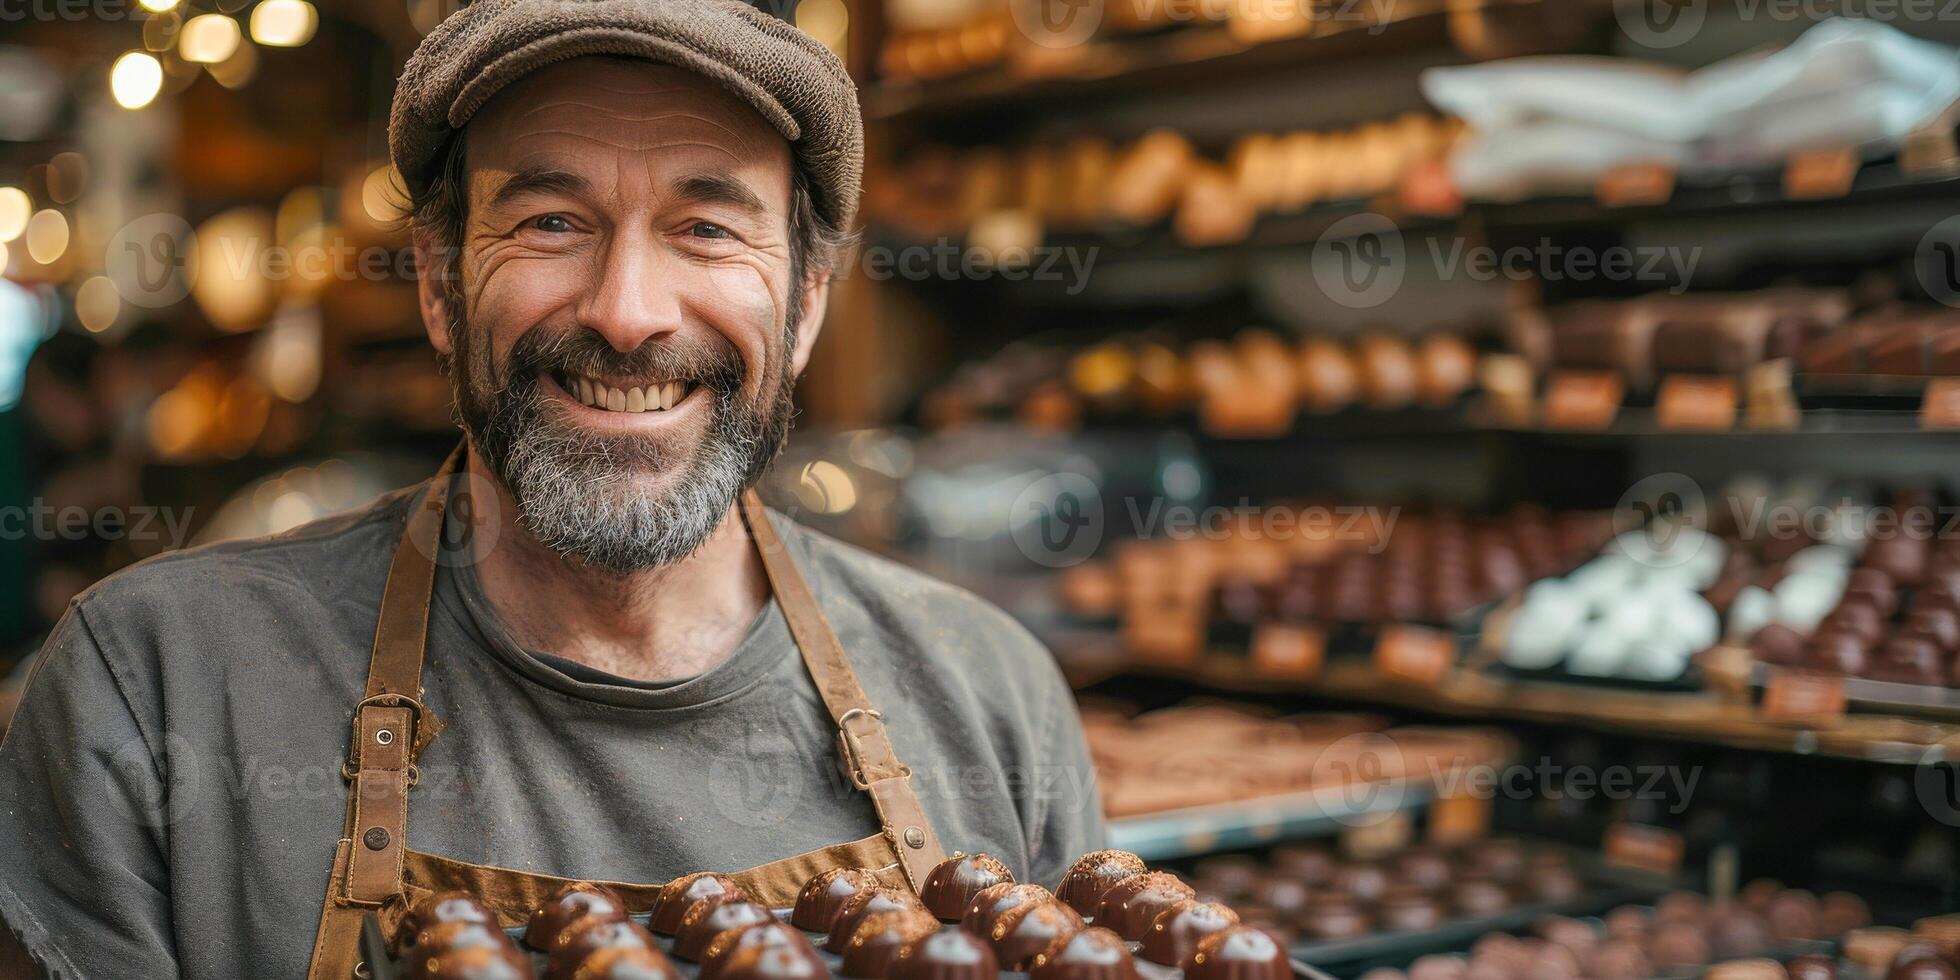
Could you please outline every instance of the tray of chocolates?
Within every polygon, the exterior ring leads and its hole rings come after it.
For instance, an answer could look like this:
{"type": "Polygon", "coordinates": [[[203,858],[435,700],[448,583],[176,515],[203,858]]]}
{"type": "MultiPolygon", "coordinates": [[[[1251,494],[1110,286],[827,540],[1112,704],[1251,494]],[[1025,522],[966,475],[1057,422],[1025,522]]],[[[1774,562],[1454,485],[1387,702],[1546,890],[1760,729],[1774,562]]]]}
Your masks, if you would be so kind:
{"type": "Polygon", "coordinates": [[[1357,974],[1364,980],[1474,980],[1519,977],[1571,980],[1928,980],[1954,976],[1955,935],[1938,920],[1924,920],[1913,930],[1870,926],[1870,911],[1862,899],[1848,893],[1814,894],[1766,880],[1752,883],[1730,901],[1715,901],[1690,892],[1670,892],[1651,905],[1621,906],[1598,918],[1543,917],[1525,928],[1486,933],[1457,952],[1404,957],[1391,965],[1375,965],[1357,974]]]}
{"type": "Polygon", "coordinates": [[[363,952],[372,980],[825,980],[833,976],[858,980],[1186,980],[1329,980],[1290,959],[1282,938],[1243,922],[1229,906],[1199,900],[1195,890],[1170,873],[1149,870],[1132,852],[1099,850],[1077,861],[1054,892],[1034,883],[1018,883],[1005,865],[987,854],[956,855],[934,868],[917,894],[867,869],[834,868],[808,879],[791,910],[769,909],[751,900],[731,876],[710,872],[690,874],[665,885],[649,911],[635,911],[607,884],[574,881],[550,897],[522,924],[501,922],[482,901],[464,891],[439,892],[416,902],[387,939],[372,916],[363,934],[363,952]]]}
{"type": "Polygon", "coordinates": [[[1262,861],[1240,854],[1203,859],[1194,866],[1192,880],[1202,894],[1215,895],[1235,908],[1241,919],[1288,938],[1294,958],[1321,968],[1406,957],[1413,953],[1453,951],[1486,932],[1522,928],[1547,916],[1588,914],[1663,894],[1671,884],[1654,876],[1615,869],[1559,847],[1499,837],[1451,847],[1419,846],[1365,859],[1346,859],[1315,843],[1276,846],[1262,861]]]}

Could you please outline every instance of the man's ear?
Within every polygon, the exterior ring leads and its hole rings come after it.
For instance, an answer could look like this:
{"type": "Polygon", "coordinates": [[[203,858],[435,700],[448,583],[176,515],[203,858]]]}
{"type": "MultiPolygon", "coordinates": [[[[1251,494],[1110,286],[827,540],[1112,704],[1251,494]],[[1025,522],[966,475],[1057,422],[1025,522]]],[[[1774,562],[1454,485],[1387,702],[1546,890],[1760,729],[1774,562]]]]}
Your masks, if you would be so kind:
{"type": "Polygon", "coordinates": [[[798,325],[797,339],[792,358],[793,376],[800,377],[806,368],[817,337],[820,333],[825,319],[831,276],[827,271],[812,272],[803,284],[802,305],[802,315],[798,325]]]}
{"type": "Polygon", "coordinates": [[[413,243],[417,274],[418,306],[429,341],[438,353],[446,356],[452,353],[450,349],[448,300],[442,277],[459,274],[453,262],[447,263],[440,261],[441,247],[422,234],[415,234],[413,243]]]}

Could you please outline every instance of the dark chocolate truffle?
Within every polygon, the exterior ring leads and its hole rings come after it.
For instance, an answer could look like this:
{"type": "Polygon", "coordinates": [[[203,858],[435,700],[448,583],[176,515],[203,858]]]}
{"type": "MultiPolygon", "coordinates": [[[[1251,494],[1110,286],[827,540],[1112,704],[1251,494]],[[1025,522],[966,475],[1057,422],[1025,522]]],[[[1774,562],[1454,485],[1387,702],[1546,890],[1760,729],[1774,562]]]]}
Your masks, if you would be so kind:
{"type": "Polygon", "coordinates": [[[1760,628],[1750,640],[1749,645],[1754,659],[1763,663],[1779,666],[1798,666],[1804,659],[1805,637],[1789,626],[1779,623],[1771,623],[1760,628]]]}
{"type": "Polygon", "coordinates": [[[470,947],[441,951],[417,962],[417,972],[403,974],[421,980],[532,980],[534,975],[529,960],[514,948],[502,950],[485,947],[470,947]]]}
{"type": "Polygon", "coordinates": [[[628,914],[622,898],[608,886],[578,881],[564,886],[535,911],[529,921],[525,935],[525,943],[538,950],[549,953],[555,949],[559,935],[574,922],[588,918],[600,921],[624,921],[628,914]]]}
{"type": "Polygon", "coordinates": [[[1132,955],[1121,937],[1106,928],[1090,927],[1077,933],[1065,941],[1054,944],[1037,956],[1031,970],[1031,980],[1137,980],[1138,975],[1132,955]]]}
{"type": "Polygon", "coordinates": [[[470,950],[484,950],[493,958],[521,963],[528,972],[528,962],[507,935],[493,924],[470,922],[446,922],[434,924],[420,931],[417,942],[403,953],[403,976],[420,977],[428,975],[431,961],[441,957],[470,950]]]}
{"type": "Polygon", "coordinates": [[[749,948],[765,946],[794,946],[814,950],[806,936],[794,926],[773,920],[726,930],[712,939],[702,955],[698,980],[717,980],[734,954],[749,948]]]}
{"type": "Polygon", "coordinates": [[[1019,972],[1026,971],[1035,957],[1055,942],[1066,939],[1083,929],[1083,919],[1069,907],[1056,900],[1044,903],[1023,905],[1006,911],[996,919],[988,936],[1002,969],[1019,972]]]}
{"type": "Polygon", "coordinates": [[[1452,869],[1449,861],[1443,856],[1432,851],[1416,850],[1398,856],[1393,863],[1395,874],[1404,882],[1430,892],[1439,891],[1447,885],[1452,877],[1452,869]]]}
{"type": "Polygon", "coordinates": [[[938,932],[940,924],[930,913],[917,907],[902,910],[874,913],[860,920],[842,952],[842,974],[847,977],[869,979],[883,977],[893,958],[902,946],[938,932]]]}
{"type": "Polygon", "coordinates": [[[672,955],[689,961],[698,962],[711,942],[724,931],[752,924],[775,921],[768,909],[736,893],[720,895],[696,901],[688,907],[676,930],[672,955]]]}
{"type": "Polygon", "coordinates": [[[1058,898],[1042,886],[1028,883],[1016,884],[1002,883],[982,890],[969,905],[961,921],[962,926],[977,935],[985,936],[990,933],[993,924],[1000,914],[1024,904],[1053,901],[1058,898]]]}
{"type": "Polygon", "coordinates": [[[1309,885],[1316,885],[1324,882],[1333,875],[1337,862],[1324,846],[1309,844],[1276,846],[1271,853],[1271,862],[1278,872],[1309,885]]]}
{"type": "Polygon", "coordinates": [[[1394,886],[1384,893],[1377,907],[1377,923],[1382,930],[1400,932],[1429,930],[1439,926],[1443,918],[1443,908],[1428,892],[1416,885],[1394,886]]]}
{"type": "Polygon", "coordinates": [[[1239,916],[1231,909],[1221,904],[1186,900],[1165,910],[1158,915],[1142,941],[1142,954],[1145,959],[1168,966],[1178,966],[1195,951],[1197,943],[1204,938],[1239,923],[1239,916]]]}
{"type": "Polygon", "coordinates": [[[1823,896],[1820,902],[1820,924],[1824,937],[1836,937],[1855,929],[1869,925],[1872,919],[1867,905],[1859,896],[1846,892],[1831,892],[1823,896]]]}
{"type": "Polygon", "coordinates": [[[654,907],[650,923],[651,930],[660,935],[675,935],[682,919],[692,905],[700,900],[725,895],[743,895],[740,888],[730,876],[714,872],[699,872],[677,878],[663,886],[654,907]]]}
{"type": "Polygon", "coordinates": [[[666,956],[656,950],[631,947],[614,947],[596,951],[584,959],[572,976],[572,980],[681,980],[680,973],[666,956]]]}
{"type": "Polygon", "coordinates": [[[1809,892],[1801,889],[1789,889],[1773,898],[1763,913],[1772,938],[1777,943],[1787,943],[1798,940],[1825,938],[1821,926],[1821,905],[1817,898],[1809,892]]]}
{"type": "Polygon", "coordinates": [[[1951,964],[1942,959],[1934,957],[1922,957],[1910,960],[1896,961],[1886,975],[1886,980],[1960,980],[1960,972],[1951,964]]]}
{"type": "Polygon", "coordinates": [[[1511,905],[1511,897],[1505,888],[1491,879],[1482,877],[1465,877],[1458,880],[1450,890],[1450,906],[1459,915],[1469,917],[1483,917],[1498,914],[1511,905]]]}
{"type": "Polygon", "coordinates": [[[1127,878],[1145,873],[1146,867],[1142,859],[1133,853],[1119,850],[1104,850],[1089,853],[1078,860],[1065,875],[1055,896],[1080,914],[1087,916],[1095,913],[1102,894],[1112,885],[1127,878]]]}
{"type": "Polygon", "coordinates": [[[1601,945],[1589,958],[1587,976],[1595,980],[1645,980],[1653,975],[1651,962],[1637,942],[1625,940],[1612,940],[1601,945]]]}
{"type": "Polygon", "coordinates": [[[1819,954],[1806,954],[1793,959],[1786,964],[1786,972],[1791,980],[1838,980],[1839,974],[1836,963],[1832,958],[1819,954]]]}
{"type": "Polygon", "coordinates": [[[395,943],[398,950],[414,944],[419,933],[431,926],[444,922],[472,922],[497,926],[497,917],[472,895],[462,891],[447,891],[433,894],[414,904],[397,927],[395,943]]]}
{"type": "Polygon", "coordinates": [[[1286,950],[1272,936],[1251,927],[1236,926],[1205,939],[1191,958],[1184,975],[1191,980],[1290,980],[1292,973],[1286,950]]]}
{"type": "Polygon", "coordinates": [[[1657,967],[1663,969],[1683,969],[1703,966],[1709,959],[1709,943],[1698,926],[1688,922],[1668,921],[1656,929],[1648,944],[1648,955],[1657,967]]]}
{"type": "Polygon", "coordinates": [[[586,959],[601,950],[619,948],[635,948],[658,951],[657,942],[652,934],[634,922],[624,920],[592,923],[560,935],[555,946],[549,954],[546,975],[549,980],[568,980],[586,959]]]}
{"type": "Polygon", "coordinates": [[[973,899],[982,890],[996,884],[1014,882],[1014,877],[1006,866],[991,855],[980,853],[953,857],[940,863],[930,872],[920,891],[920,896],[928,910],[944,922],[958,922],[973,899]]]}
{"type": "Polygon", "coordinates": [[[892,980],[998,980],[997,958],[988,944],[964,929],[950,929],[939,931],[901,947],[891,962],[887,975],[892,980]]]}
{"type": "Polygon", "coordinates": [[[721,973],[721,980],[828,980],[830,972],[814,951],[790,946],[760,946],[737,951],[724,966],[721,973]]]}
{"type": "Polygon", "coordinates": [[[1358,937],[1371,931],[1372,923],[1352,897],[1340,892],[1317,893],[1307,904],[1298,918],[1299,925],[1310,936],[1324,941],[1358,937]]]}
{"type": "Polygon", "coordinates": [[[1542,902],[1567,902],[1577,898],[1584,890],[1583,883],[1576,873],[1567,867],[1534,869],[1525,884],[1533,899],[1542,902]]]}
{"type": "Polygon", "coordinates": [[[1342,866],[1334,875],[1328,887],[1347,893],[1360,902],[1369,903],[1377,901],[1389,886],[1389,877],[1386,871],[1378,865],[1367,862],[1354,862],[1342,866]]]}
{"type": "Polygon", "coordinates": [[[1195,898],[1195,891],[1173,875],[1165,872],[1148,872],[1122,880],[1105,890],[1096,908],[1095,922],[1115,932],[1129,941],[1140,941],[1158,914],[1180,901],[1195,898]]]}
{"type": "Polygon", "coordinates": [[[858,893],[883,885],[873,872],[860,868],[834,868],[812,876],[800,892],[792,913],[791,923],[800,929],[812,932],[828,933],[844,903],[858,893]]]}

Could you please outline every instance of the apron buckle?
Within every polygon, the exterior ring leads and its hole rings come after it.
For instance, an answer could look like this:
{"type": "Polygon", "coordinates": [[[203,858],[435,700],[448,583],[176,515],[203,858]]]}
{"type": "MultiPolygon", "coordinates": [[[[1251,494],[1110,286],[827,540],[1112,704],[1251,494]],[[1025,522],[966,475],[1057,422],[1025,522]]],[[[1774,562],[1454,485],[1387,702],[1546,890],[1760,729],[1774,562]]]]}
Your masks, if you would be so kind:
{"type": "MultiPolygon", "coordinates": [[[[348,755],[341,766],[341,774],[347,782],[353,781],[362,749],[361,718],[366,709],[374,707],[407,708],[410,714],[405,731],[395,732],[391,729],[379,729],[375,735],[378,744],[389,745],[399,738],[412,760],[414,756],[417,732],[425,712],[423,705],[416,699],[405,695],[385,693],[366,697],[358,703],[353,714],[352,729],[348,755]]],[[[407,765],[409,786],[419,783],[419,767],[411,761],[407,765]]]]}
{"type": "Polygon", "coordinates": [[[857,717],[870,718],[882,732],[882,714],[878,710],[860,707],[853,707],[845,712],[837,721],[839,750],[848,776],[855,788],[861,791],[869,790],[873,782],[894,778],[909,778],[912,773],[910,766],[903,763],[887,766],[881,771],[874,774],[867,774],[867,769],[859,739],[850,729],[850,722],[857,717]]]}

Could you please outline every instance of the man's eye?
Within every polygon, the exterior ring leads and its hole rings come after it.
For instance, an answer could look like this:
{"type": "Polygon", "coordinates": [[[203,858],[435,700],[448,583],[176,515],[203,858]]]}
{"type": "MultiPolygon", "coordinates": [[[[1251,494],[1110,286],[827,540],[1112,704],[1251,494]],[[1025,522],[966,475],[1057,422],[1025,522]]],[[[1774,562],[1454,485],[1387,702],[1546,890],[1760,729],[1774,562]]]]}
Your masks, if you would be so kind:
{"type": "Polygon", "coordinates": [[[697,222],[690,229],[691,233],[696,237],[712,239],[726,239],[732,237],[728,230],[718,225],[708,222],[697,222]]]}
{"type": "Polygon", "coordinates": [[[557,234],[568,233],[575,230],[570,221],[562,215],[550,214],[531,219],[530,225],[537,230],[557,234]]]}

